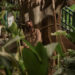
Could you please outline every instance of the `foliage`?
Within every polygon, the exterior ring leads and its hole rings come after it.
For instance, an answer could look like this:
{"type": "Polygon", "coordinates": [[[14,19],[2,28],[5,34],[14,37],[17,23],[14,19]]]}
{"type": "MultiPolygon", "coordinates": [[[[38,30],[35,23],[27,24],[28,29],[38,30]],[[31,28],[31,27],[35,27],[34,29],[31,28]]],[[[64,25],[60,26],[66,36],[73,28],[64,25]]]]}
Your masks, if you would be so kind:
{"type": "MultiPolygon", "coordinates": [[[[40,43],[38,43],[36,47],[32,47],[30,43],[25,40],[24,41],[30,48],[31,49],[24,48],[22,54],[23,52],[23,60],[22,59],[20,55],[21,60],[20,58],[21,62],[22,61],[24,61],[24,65],[23,66],[23,62],[21,64],[20,62],[20,61],[17,62],[20,63],[20,64],[21,71],[25,72],[23,71],[25,71],[25,67],[26,69],[29,74],[30,75],[35,75],[33,74],[37,72],[37,75],[47,75],[48,71],[47,73],[48,69],[48,56],[50,58],[52,55],[54,51],[56,49],[58,53],[61,53],[61,50],[59,45],[58,44],[57,42],[56,44],[54,43],[50,45],[48,45],[52,48],[52,52],[50,51],[49,50],[47,46],[46,45],[44,49],[44,46],[40,43]],[[51,52],[49,56],[49,54],[46,53],[48,53],[51,52]],[[54,47],[55,45],[55,48],[54,47]]],[[[23,37],[17,36],[15,37],[3,46],[2,49],[5,49],[6,47],[16,41],[25,38],[23,37]]],[[[1,50],[3,51],[5,50],[1,50]]],[[[11,74],[11,71],[10,72],[11,74]]]]}
{"type": "Polygon", "coordinates": [[[18,9],[18,5],[16,5],[9,3],[5,0],[2,0],[2,2],[0,2],[0,6],[2,9],[2,11],[0,13],[0,18],[1,24],[6,25],[7,25],[6,21],[8,21],[4,19],[6,19],[9,12],[13,12],[12,13],[14,16],[16,21],[16,17],[20,16],[19,15],[19,11],[17,10],[13,10],[11,10],[15,8],[16,9],[16,6],[18,9]]]}
{"type": "Polygon", "coordinates": [[[0,52],[0,65],[0,69],[4,69],[4,70],[6,73],[6,75],[14,75],[14,73],[19,74],[17,75],[22,75],[20,74],[25,75],[25,69],[23,72],[22,68],[23,69],[19,61],[17,61],[13,55],[5,52],[0,52]],[[2,65],[4,67],[1,68],[2,65]],[[16,71],[16,72],[15,73],[15,71],[16,71]]]}
{"type": "Polygon", "coordinates": [[[57,71],[52,75],[75,75],[75,57],[66,57],[62,60],[61,64],[62,63],[61,67],[57,69],[57,71]]]}
{"type": "Polygon", "coordinates": [[[36,47],[35,48],[36,51],[40,56],[42,60],[41,63],[38,59],[37,56],[33,53],[31,49],[24,48],[22,54],[23,52],[23,56],[24,64],[28,73],[28,75],[36,75],[34,74],[39,75],[47,75],[48,73],[48,57],[46,51],[46,50],[41,43],[38,43],[36,47]]]}
{"type": "Polygon", "coordinates": [[[67,36],[74,44],[75,42],[75,32],[70,32],[67,36]]]}
{"type": "Polygon", "coordinates": [[[11,11],[11,9],[16,7],[17,5],[16,6],[13,4],[7,2],[9,1],[3,0],[2,1],[1,3],[0,1],[0,7],[5,9],[6,10],[11,11]]]}
{"type": "MultiPolygon", "coordinates": [[[[9,70],[7,71],[10,71],[8,72],[12,74],[13,72],[13,74],[16,73],[19,75],[20,74],[25,75],[26,73],[26,72],[30,75],[36,75],[34,74],[39,75],[47,75],[48,73],[48,58],[51,58],[52,55],[55,50],[56,50],[58,54],[62,57],[64,56],[64,52],[63,54],[60,44],[58,43],[55,44],[55,43],[45,46],[45,49],[44,46],[40,43],[38,43],[36,47],[33,47],[30,45],[31,44],[26,41],[24,41],[26,44],[27,42],[27,44],[30,48],[29,49],[25,48],[23,49],[22,54],[22,58],[20,55],[20,60],[16,61],[18,60],[14,58],[16,57],[13,57],[13,54],[9,54],[5,52],[6,53],[2,53],[1,51],[0,55],[2,56],[3,54],[4,59],[5,60],[6,60],[8,61],[5,61],[7,64],[6,66],[3,64],[4,68],[5,67],[8,69],[7,67],[6,67],[8,65],[9,67],[9,70]],[[18,71],[19,72],[15,71],[12,72],[12,70],[16,70],[14,68],[15,64],[16,66],[17,69],[18,67],[18,71]],[[13,66],[11,63],[11,62],[14,64],[13,66]],[[41,58],[41,61],[38,59],[41,58]],[[18,64],[16,65],[15,62],[16,63],[18,64]],[[11,68],[13,69],[11,70],[10,68],[11,68]],[[10,59],[8,60],[6,59],[10,59]],[[24,65],[23,63],[24,61],[24,65]],[[49,49],[50,48],[52,49],[49,49]],[[53,51],[50,51],[51,50],[53,51]],[[13,60],[14,59],[16,60],[13,60]],[[11,64],[11,67],[10,66],[11,64]]],[[[14,41],[12,40],[9,42],[4,46],[3,46],[2,50],[4,48],[13,42],[18,40],[16,37],[14,41]]],[[[67,69],[68,68],[64,68],[63,70],[63,66],[61,70],[60,68],[62,67],[58,68],[59,70],[57,71],[62,70],[61,72],[65,69],[66,69],[65,72],[67,69]]],[[[70,49],[69,52],[70,54],[74,53],[74,51],[73,53],[70,49]]],[[[3,58],[0,58],[0,60],[3,59],[3,58]]],[[[5,62],[3,61],[1,61],[1,62],[5,62]]],[[[63,63],[64,65],[66,64],[64,63],[63,63]]],[[[60,61],[59,62],[62,64],[60,61]]],[[[66,63],[68,63],[67,61],[66,63]]],[[[56,73],[54,74],[56,75],[56,73]]],[[[58,60],[58,57],[57,58],[58,60]]]]}
{"type": "Polygon", "coordinates": [[[7,27],[8,32],[13,36],[11,37],[15,37],[15,36],[20,34],[20,29],[18,29],[18,27],[16,23],[17,22],[13,22],[11,26],[8,28],[7,27]]]}
{"type": "Polygon", "coordinates": [[[41,62],[41,59],[39,55],[36,51],[35,49],[28,41],[24,40],[23,40],[29,47],[32,51],[37,57],[40,62],[41,62]]]}
{"type": "Polygon", "coordinates": [[[74,3],[71,7],[70,5],[70,9],[73,11],[75,11],[75,5],[74,3]]]}
{"type": "Polygon", "coordinates": [[[75,50],[71,49],[68,49],[68,55],[69,53],[70,57],[74,57],[75,55],[75,50]]]}
{"type": "MultiPolygon", "coordinates": [[[[69,49],[68,48],[68,52],[64,53],[63,52],[62,48],[60,47],[63,46],[59,44],[60,42],[60,40],[56,48],[57,56],[54,56],[55,59],[57,59],[56,72],[52,75],[74,75],[75,73],[75,62],[74,64],[75,60],[75,50],[69,49]],[[61,55],[62,58],[60,58],[61,55]]],[[[54,33],[51,34],[54,36],[58,36],[59,37],[62,35],[66,36],[66,35],[70,37],[73,41],[75,40],[74,35],[74,33],[70,33],[69,35],[64,31],[59,31],[61,30],[58,31],[54,33]]],[[[60,39],[62,38],[58,38],[60,39]]]]}
{"type": "MultiPolygon", "coordinates": [[[[14,22],[11,27],[7,28],[7,30],[12,36],[10,40],[6,43],[5,44],[5,45],[1,47],[0,52],[0,69],[3,69],[6,73],[8,75],[27,75],[28,72],[28,75],[48,75],[48,57],[49,59],[53,58],[52,56],[55,50],[56,50],[57,56],[55,56],[57,61],[56,70],[57,71],[53,74],[56,75],[74,75],[75,73],[75,51],[70,49],[69,49],[67,53],[64,53],[61,44],[60,46],[60,42],[56,43],[52,43],[48,45],[44,46],[40,43],[38,43],[34,48],[28,41],[24,40],[25,36],[23,33],[23,31],[19,29],[16,23],[14,22]],[[10,46],[13,42],[17,42],[18,44],[18,50],[16,49],[17,51],[18,52],[13,54],[12,52],[11,54],[6,52],[8,51],[6,50],[7,46],[10,46]],[[20,41],[22,41],[26,43],[29,47],[30,48],[22,48],[24,49],[20,51],[20,41]],[[18,59],[15,57],[18,56],[18,59]],[[68,57],[67,55],[68,52],[68,57]]],[[[65,31],[59,30],[56,32],[51,34],[54,36],[58,36],[59,37],[63,35],[65,36],[68,34],[65,31]]],[[[3,8],[3,4],[5,8],[9,11],[11,11],[11,8],[15,7],[14,6],[10,4],[9,3],[7,7],[6,5],[6,2],[1,5],[3,8]]],[[[2,22],[4,23],[5,10],[4,12],[3,10],[0,14],[0,20],[4,21],[2,22]]],[[[69,37],[74,43],[75,41],[75,37],[74,35],[75,33],[71,33],[70,32],[69,37]]],[[[13,12],[14,15],[16,15],[16,12],[13,12]]],[[[9,48],[8,50],[10,51],[9,48]]]]}
{"type": "Polygon", "coordinates": [[[63,35],[66,36],[67,35],[66,31],[59,30],[53,33],[50,34],[53,36],[59,36],[63,35]]]}
{"type": "Polygon", "coordinates": [[[5,25],[5,21],[4,17],[6,13],[6,11],[4,10],[0,12],[0,18],[1,24],[5,25]]]}
{"type": "Polygon", "coordinates": [[[56,52],[62,57],[64,57],[64,53],[60,44],[58,43],[57,47],[56,48],[56,52]]]}

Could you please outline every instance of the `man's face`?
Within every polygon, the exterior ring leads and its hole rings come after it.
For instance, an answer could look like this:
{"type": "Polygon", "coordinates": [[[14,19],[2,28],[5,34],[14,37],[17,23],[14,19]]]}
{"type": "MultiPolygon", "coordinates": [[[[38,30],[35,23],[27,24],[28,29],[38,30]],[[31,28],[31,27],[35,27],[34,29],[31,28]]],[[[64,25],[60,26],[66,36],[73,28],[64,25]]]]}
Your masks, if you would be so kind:
{"type": "Polygon", "coordinates": [[[32,22],[27,22],[27,29],[32,32],[34,31],[33,25],[32,22]]]}
{"type": "Polygon", "coordinates": [[[27,22],[28,27],[33,27],[33,26],[32,22],[27,22]]]}

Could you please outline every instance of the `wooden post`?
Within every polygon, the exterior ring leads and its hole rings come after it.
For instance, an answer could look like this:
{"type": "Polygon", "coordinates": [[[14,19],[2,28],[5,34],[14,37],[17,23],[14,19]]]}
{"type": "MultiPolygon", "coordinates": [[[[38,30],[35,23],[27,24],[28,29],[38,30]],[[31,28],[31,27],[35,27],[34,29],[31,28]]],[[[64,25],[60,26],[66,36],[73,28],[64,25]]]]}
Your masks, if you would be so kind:
{"type": "Polygon", "coordinates": [[[55,31],[57,31],[56,19],[56,15],[55,6],[55,0],[52,0],[53,11],[54,19],[55,31]]]}
{"type": "MultiPolygon", "coordinates": [[[[55,0],[52,0],[53,13],[54,21],[54,27],[55,33],[57,30],[56,20],[56,16],[55,5],[55,0]]],[[[56,60],[53,60],[53,64],[52,62],[53,67],[56,65],[56,60]]],[[[52,74],[53,74],[55,70],[53,69],[52,70],[52,74]]],[[[54,53],[54,56],[56,56],[56,50],[54,53]]],[[[57,42],[57,37],[55,37],[55,38],[57,42]]]]}

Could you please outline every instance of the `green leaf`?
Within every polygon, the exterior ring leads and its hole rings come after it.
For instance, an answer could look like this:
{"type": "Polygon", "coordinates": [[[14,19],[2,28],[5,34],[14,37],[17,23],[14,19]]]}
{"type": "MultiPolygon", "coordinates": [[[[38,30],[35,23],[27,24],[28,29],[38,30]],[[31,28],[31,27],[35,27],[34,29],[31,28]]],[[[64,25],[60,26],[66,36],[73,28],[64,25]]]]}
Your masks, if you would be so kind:
{"type": "MultiPolygon", "coordinates": [[[[20,75],[26,75],[25,72],[27,71],[23,70],[21,63],[20,65],[20,61],[17,61],[14,56],[15,55],[10,54],[6,52],[0,52],[0,66],[3,66],[5,69],[6,67],[6,69],[9,74],[10,75],[9,70],[10,72],[11,67],[13,72],[14,68],[16,68],[18,71],[18,75],[19,75],[19,72],[22,73],[20,75]]],[[[16,72],[16,71],[15,70],[15,72],[16,72]]],[[[8,74],[7,73],[7,75],[8,75],[8,74]]]]}
{"type": "Polygon", "coordinates": [[[75,5],[74,3],[71,7],[70,5],[70,9],[73,11],[75,10],[75,5]]]}
{"type": "Polygon", "coordinates": [[[42,60],[42,62],[39,61],[37,57],[31,50],[32,49],[27,48],[29,49],[25,48],[24,48],[22,53],[23,55],[24,64],[28,73],[28,75],[48,75],[48,57],[46,51],[46,50],[42,44],[40,43],[38,43],[38,44],[35,48],[36,51],[40,56],[42,60]]]}
{"type": "Polygon", "coordinates": [[[71,57],[74,57],[75,55],[75,50],[69,49],[68,48],[68,52],[71,57]]]}
{"type": "Polygon", "coordinates": [[[29,47],[33,53],[37,56],[40,62],[41,62],[41,59],[39,55],[36,51],[34,47],[26,40],[23,40],[29,47]]]}
{"type": "Polygon", "coordinates": [[[73,41],[71,42],[75,42],[75,32],[71,32],[67,35],[69,35],[69,38],[73,41]]]}
{"type": "Polygon", "coordinates": [[[14,22],[13,22],[11,27],[9,27],[9,30],[11,33],[18,34],[17,31],[18,33],[18,28],[16,23],[14,22]]]}
{"type": "Polygon", "coordinates": [[[58,44],[56,48],[56,52],[59,53],[59,54],[62,58],[64,55],[64,53],[60,44],[58,44]]]}
{"type": "Polygon", "coordinates": [[[58,36],[62,35],[66,36],[67,35],[66,31],[59,30],[53,33],[50,34],[53,36],[58,36]]]}

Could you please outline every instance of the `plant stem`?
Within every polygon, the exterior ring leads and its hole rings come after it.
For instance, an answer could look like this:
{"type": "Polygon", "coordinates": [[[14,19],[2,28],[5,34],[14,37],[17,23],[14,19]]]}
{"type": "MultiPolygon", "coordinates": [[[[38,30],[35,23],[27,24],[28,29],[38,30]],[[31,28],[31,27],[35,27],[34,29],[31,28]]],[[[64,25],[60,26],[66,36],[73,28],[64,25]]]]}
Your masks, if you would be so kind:
{"type": "Polygon", "coordinates": [[[58,69],[60,66],[60,55],[58,53],[58,60],[57,58],[58,65],[58,69]]]}

